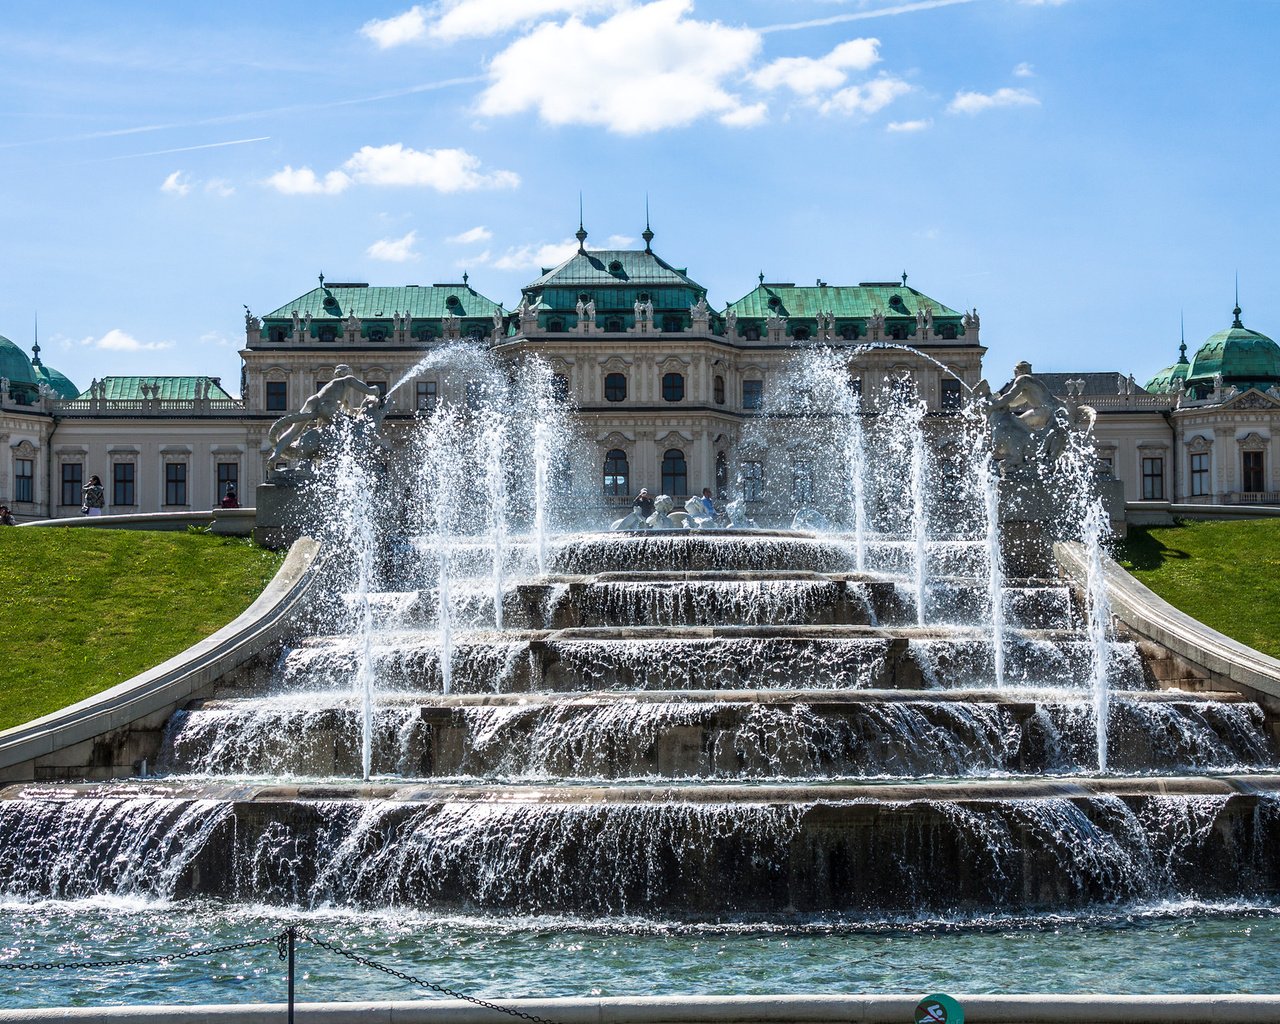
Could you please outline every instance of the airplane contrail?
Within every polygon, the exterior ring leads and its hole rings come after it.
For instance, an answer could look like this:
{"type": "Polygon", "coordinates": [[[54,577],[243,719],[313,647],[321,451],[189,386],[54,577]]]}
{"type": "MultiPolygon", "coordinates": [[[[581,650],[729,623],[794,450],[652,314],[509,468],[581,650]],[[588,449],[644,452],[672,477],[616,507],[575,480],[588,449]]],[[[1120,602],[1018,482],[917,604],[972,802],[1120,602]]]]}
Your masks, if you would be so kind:
{"type": "Polygon", "coordinates": [[[105,160],[117,160],[185,152],[267,141],[272,137],[264,136],[189,146],[172,148],[141,153],[127,154],[103,158],[105,160]]]}
{"type": "Polygon", "coordinates": [[[852,12],[803,21],[763,26],[756,29],[760,34],[798,30],[898,15],[962,4],[975,2],[975,0],[912,0],[914,1],[868,11],[852,12]]]}

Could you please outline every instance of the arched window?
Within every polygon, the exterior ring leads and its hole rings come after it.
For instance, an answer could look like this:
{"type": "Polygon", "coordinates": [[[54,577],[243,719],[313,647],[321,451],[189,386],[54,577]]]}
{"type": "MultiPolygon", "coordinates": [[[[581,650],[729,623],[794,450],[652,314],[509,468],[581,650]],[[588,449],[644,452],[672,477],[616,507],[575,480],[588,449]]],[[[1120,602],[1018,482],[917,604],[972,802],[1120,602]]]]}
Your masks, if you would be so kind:
{"type": "Polygon", "coordinates": [[[368,338],[369,342],[385,342],[387,338],[387,332],[385,327],[377,326],[369,329],[368,338]]]}
{"type": "Polygon", "coordinates": [[[750,341],[760,341],[760,331],[759,326],[754,324],[747,327],[744,332],[744,339],[750,341]]]}
{"type": "Polygon", "coordinates": [[[326,343],[331,343],[336,341],[337,333],[337,327],[331,324],[327,324],[319,327],[318,334],[318,341],[326,343]]]}
{"type": "Polygon", "coordinates": [[[793,339],[798,341],[810,339],[810,332],[808,328],[804,327],[797,327],[793,330],[792,335],[793,339]]]}
{"type": "Polygon", "coordinates": [[[687,466],[683,451],[679,449],[669,449],[665,451],[661,467],[662,493],[673,497],[686,495],[688,491],[687,476],[687,466]]]}
{"type": "Polygon", "coordinates": [[[945,340],[956,340],[957,336],[957,326],[953,323],[946,323],[941,325],[936,329],[935,333],[945,340]]]}
{"type": "Polygon", "coordinates": [[[662,391],[664,400],[671,402],[676,402],[684,399],[685,382],[682,374],[674,372],[664,374],[662,381],[662,391]]]}
{"type": "Polygon", "coordinates": [[[552,396],[555,401],[562,403],[568,399],[570,391],[570,385],[569,378],[563,374],[553,374],[551,382],[551,386],[552,396]]]}
{"type": "Polygon", "coordinates": [[[684,326],[682,317],[678,315],[664,315],[662,319],[662,331],[669,333],[677,333],[684,331],[684,326]]]}
{"type": "Polygon", "coordinates": [[[726,401],[725,380],[723,376],[718,375],[714,377],[713,390],[715,403],[719,405],[724,405],[726,401]]]}
{"type": "Polygon", "coordinates": [[[563,318],[556,317],[548,320],[546,330],[550,333],[563,333],[565,330],[565,322],[563,318]]]}
{"type": "Polygon", "coordinates": [[[907,327],[902,325],[894,325],[889,330],[889,336],[892,340],[899,341],[906,341],[908,337],[907,327]]]}
{"type": "Polygon", "coordinates": [[[287,341],[289,336],[289,328],[282,326],[274,326],[270,329],[269,336],[269,340],[274,343],[283,343],[287,341]]]}
{"type": "Polygon", "coordinates": [[[603,472],[603,493],[607,496],[626,496],[630,494],[629,471],[629,466],[626,452],[620,449],[612,449],[607,452],[603,472]]]}
{"type": "Polygon", "coordinates": [[[620,333],[624,331],[624,325],[622,317],[612,316],[605,319],[604,331],[612,333],[620,333]]]}
{"type": "Polygon", "coordinates": [[[858,329],[856,324],[849,323],[840,327],[839,332],[842,339],[848,341],[856,340],[858,336],[858,329]]]}
{"type": "Polygon", "coordinates": [[[728,476],[727,457],[725,451],[719,451],[716,456],[715,465],[715,480],[717,497],[723,498],[726,495],[728,487],[728,476]]]}
{"type": "Polygon", "coordinates": [[[625,373],[608,373],[605,378],[604,385],[605,399],[611,402],[620,402],[626,399],[627,391],[627,383],[625,373]]]}

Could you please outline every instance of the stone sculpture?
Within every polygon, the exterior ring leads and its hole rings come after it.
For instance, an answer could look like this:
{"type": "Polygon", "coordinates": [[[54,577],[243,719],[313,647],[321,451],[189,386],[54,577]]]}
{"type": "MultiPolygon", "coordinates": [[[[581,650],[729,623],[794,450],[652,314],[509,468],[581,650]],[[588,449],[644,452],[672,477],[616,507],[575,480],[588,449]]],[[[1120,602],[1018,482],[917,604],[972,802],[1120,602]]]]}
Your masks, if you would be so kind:
{"type": "Polygon", "coordinates": [[[678,529],[679,525],[669,515],[675,506],[673,500],[669,495],[661,494],[654,500],[654,511],[646,521],[649,528],[662,530],[673,529],[678,529]]]}
{"type": "Polygon", "coordinates": [[[647,529],[648,525],[646,518],[640,515],[637,511],[633,510],[626,516],[612,522],[609,529],[615,531],[640,530],[647,529]]]}
{"type": "Polygon", "coordinates": [[[714,528],[716,524],[715,516],[709,516],[701,498],[697,496],[692,496],[684,503],[684,509],[686,513],[685,528],[700,529],[714,528]]]}
{"type": "Polygon", "coordinates": [[[735,311],[731,309],[726,312],[724,319],[724,337],[734,339],[738,338],[737,323],[737,315],[735,311]]]}
{"type": "MultiPolygon", "coordinates": [[[[1043,381],[1033,375],[1031,365],[1024,361],[1017,364],[1014,380],[1005,388],[990,398],[987,415],[992,437],[993,456],[1003,478],[1043,475],[1050,471],[1069,444],[1073,432],[1087,433],[1091,428],[1096,414],[1092,408],[1083,405],[1072,407],[1057,398],[1043,381]]],[[[989,385],[982,381],[977,390],[980,395],[990,395],[989,385]]]]}
{"type": "Polygon", "coordinates": [[[741,499],[737,499],[728,503],[725,510],[728,518],[728,527],[734,529],[753,529],[757,526],[754,521],[747,517],[745,509],[745,502],[741,499]]]}
{"type": "Polygon", "coordinates": [[[273,445],[269,458],[270,462],[283,457],[295,460],[311,460],[322,454],[331,441],[335,427],[341,416],[357,422],[353,424],[364,437],[380,435],[382,418],[385,414],[385,401],[379,389],[354,376],[349,366],[341,364],[335,367],[334,377],[304,402],[298,412],[287,414],[274,422],[268,433],[268,441],[273,445]],[[371,398],[378,408],[376,412],[370,404],[371,398]]]}

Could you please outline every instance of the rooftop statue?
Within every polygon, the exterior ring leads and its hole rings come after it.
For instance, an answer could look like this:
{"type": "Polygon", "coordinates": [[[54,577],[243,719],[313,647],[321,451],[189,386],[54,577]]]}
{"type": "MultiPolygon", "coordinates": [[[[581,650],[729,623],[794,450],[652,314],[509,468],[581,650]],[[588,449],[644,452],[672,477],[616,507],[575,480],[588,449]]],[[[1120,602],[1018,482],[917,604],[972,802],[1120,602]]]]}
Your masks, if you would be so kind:
{"type": "Polygon", "coordinates": [[[978,394],[991,398],[986,413],[992,436],[993,455],[1003,478],[1041,475],[1050,471],[1068,446],[1073,432],[1086,433],[1091,429],[1096,415],[1093,409],[1083,405],[1072,407],[1054,396],[1046,384],[1032,374],[1032,366],[1024,361],[1017,364],[1013,381],[993,397],[985,380],[978,385],[978,394]]]}
{"type": "Polygon", "coordinates": [[[386,411],[384,398],[378,389],[353,375],[349,366],[340,363],[335,369],[334,377],[304,402],[298,412],[287,414],[276,421],[268,431],[268,440],[273,446],[268,460],[282,459],[309,460],[321,455],[331,443],[336,425],[342,417],[347,419],[362,436],[378,439],[379,444],[385,445],[380,436],[381,423],[386,411]]]}

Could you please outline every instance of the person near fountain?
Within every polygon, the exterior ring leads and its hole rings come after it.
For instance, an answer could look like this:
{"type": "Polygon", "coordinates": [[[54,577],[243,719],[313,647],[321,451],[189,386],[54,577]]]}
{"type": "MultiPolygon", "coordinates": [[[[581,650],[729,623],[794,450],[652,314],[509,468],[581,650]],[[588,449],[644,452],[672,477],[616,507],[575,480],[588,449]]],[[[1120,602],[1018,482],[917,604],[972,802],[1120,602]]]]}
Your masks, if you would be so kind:
{"type": "Polygon", "coordinates": [[[235,486],[233,484],[229,484],[223,497],[220,503],[221,508],[232,509],[239,508],[240,506],[235,486]]]}
{"type": "Polygon", "coordinates": [[[82,513],[89,516],[102,516],[105,504],[105,492],[99,476],[92,475],[88,484],[83,486],[83,498],[82,513]]]}
{"type": "Polygon", "coordinates": [[[654,501],[647,488],[641,488],[633,504],[633,512],[637,513],[641,518],[646,519],[654,513],[654,501]]]}
{"type": "Polygon", "coordinates": [[[0,505],[0,526],[16,526],[17,523],[7,505],[0,505]]]}
{"type": "Polygon", "coordinates": [[[712,492],[710,488],[704,487],[700,501],[707,517],[715,518],[717,514],[712,492]]]}

